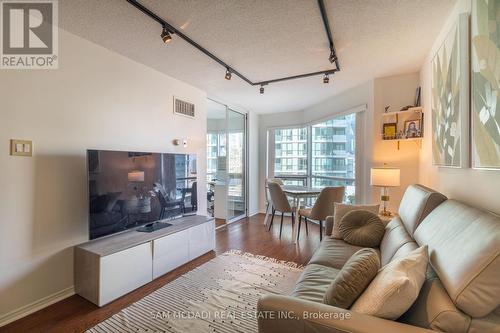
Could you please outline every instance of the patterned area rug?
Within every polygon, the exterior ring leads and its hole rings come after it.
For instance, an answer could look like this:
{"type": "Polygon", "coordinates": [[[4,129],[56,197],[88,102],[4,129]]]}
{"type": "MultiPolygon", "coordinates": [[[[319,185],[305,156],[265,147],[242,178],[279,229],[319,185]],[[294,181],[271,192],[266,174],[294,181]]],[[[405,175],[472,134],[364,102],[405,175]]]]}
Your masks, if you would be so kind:
{"type": "Polygon", "coordinates": [[[187,332],[191,333],[222,332],[257,332],[256,304],[260,296],[267,293],[288,294],[293,290],[294,285],[302,270],[299,265],[270,258],[237,251],[232,251],[222,254],[171,282],[92,328],[87,331],[92,333],[125,332],[187,332]]]}

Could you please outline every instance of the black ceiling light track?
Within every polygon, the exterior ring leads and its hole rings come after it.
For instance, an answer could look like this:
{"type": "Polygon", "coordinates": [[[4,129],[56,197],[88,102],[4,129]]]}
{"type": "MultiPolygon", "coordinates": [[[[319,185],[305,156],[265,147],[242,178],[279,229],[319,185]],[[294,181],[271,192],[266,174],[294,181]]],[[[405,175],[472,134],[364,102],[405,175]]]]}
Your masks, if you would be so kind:
{"type": "MultiPolygon", "coordinates": [[[[136,0],[126,0],[126,1],[145,14],[160,24],[162,28],[162,32],[161,36],[165,43],[170,42],[171,39],[170,34],[175,34],[222,66],[226,70],[226,74],[225,78],[229,80],[232,74],[237,76],[250,85],[255,86],[261,86],[260,92],[263,93],[263,87],[268,84],[314,76],[322,75],[327,78],[329,74],[333,74],[336,72],[340,71],[340,67],[338,58],[335,49],[332,35],[325,7],[324,0],[317,0],[325,30],[328,40],[330,53],[328,58],[331,63],[335,64],[335,68],[326,70],[273,79],[256,82],[252,81],[209,51],[205,48],[183,33],[136,0]]],[[[328,83],[330,80],[323,80],[324,83],[328,83]]]]}

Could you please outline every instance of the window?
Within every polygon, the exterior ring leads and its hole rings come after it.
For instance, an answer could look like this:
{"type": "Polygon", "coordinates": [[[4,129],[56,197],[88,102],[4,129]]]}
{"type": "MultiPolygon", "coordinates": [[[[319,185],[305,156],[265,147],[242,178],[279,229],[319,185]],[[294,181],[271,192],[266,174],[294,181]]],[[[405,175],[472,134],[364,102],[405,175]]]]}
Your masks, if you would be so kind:
{"type": "Polygon", "coordinates": [[[278,129],[274,131],[275,152],[274,167],[274,173],[277,175],[294,175],[307,174],[307,163],[308,159],[307,152],[307,128],[296,128],[278,129]]]}
{"type": "Polygon", "coordinates": [[[207,135],[207,181],[211,181],[215,178],[217,171],[218,161],[221,156],[226,156],[226,137],[225,133],[221,132],[208,132],[207,135]]]}
{"type": "Polygon", "coordinates": [[[322,122],[303,127],[275,129],[273,146],[269,149],[274,151],[274,168],[270,173],[273,177],[282,178],[287,185],[307,185],[315,187],[334,186],[346,186],[346,201],[355,202],[355,167],[356,113],[338,117],[322,122]]]}

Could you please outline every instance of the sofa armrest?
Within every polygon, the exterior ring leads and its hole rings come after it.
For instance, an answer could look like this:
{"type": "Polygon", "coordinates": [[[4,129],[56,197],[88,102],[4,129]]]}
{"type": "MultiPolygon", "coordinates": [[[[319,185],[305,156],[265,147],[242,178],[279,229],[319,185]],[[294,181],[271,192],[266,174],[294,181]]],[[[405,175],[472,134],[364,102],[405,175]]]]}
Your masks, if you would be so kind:
{"type": "Polygon", "coordinates": [[[333,216],[327,216],[325,220],[325,235],[327,236],[331,236],[333,230],[334,218],[333,216]]]}
{"type": "Polygon", "coordinates": [[[368,315],[356,313],[351,311],[323,304],[300,299],[295,297],[276,295],[263,295],[258,302],[258,321],[259,333],[275,333],[279,332],[294,333],[301,333],[310,332],[319,333],[334,332],[367,333],[379,332],[390,333],[429,333],[434,331],[409,325],[368,315]]]}

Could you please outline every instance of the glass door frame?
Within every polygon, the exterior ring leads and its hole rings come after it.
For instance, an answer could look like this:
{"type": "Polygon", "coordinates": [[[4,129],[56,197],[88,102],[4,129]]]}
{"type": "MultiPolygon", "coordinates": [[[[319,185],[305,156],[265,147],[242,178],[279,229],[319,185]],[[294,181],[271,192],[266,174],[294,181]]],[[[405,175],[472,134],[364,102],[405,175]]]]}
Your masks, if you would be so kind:
{"type": "Polygon", "coordinates": [[[229,113],[233,112],[243,116],[244,124],[244,133],[243,138],[244,142],[243,167],[243,175],[244,189],[243,193],[244,197],[244,205],[245,205],[243,214],[229,218],[229,205],[227,205],[226,212],[226,225],[240,220],[248,216],[248,196],[249,198],[248,179],[249,143],[248,136],[248,114],[245,112],[238,111],[225,104],[213,99],[207,97],[207,99],[220,105],[226,108],[226,123],[225,127],[226,147],[226,170],[227,174],[226,178],[227,184],[227,201],[229,201],[229,141],[229,113]]]}
{"type": "Polygon", "coordinates": [[[229,202],[229,165],[230,161],[229,154],[230,154],[229,149],[229,122],[230,118],[229,116],[230,112],[233,112],[242,116],[243,116],[244,125],[243,128],[243,142],[244,140],[243,146],[244,150],[242,167],[244,187],[243,196],[244,194],[244,204],[245,206],[242,214],[229,218],[229,203],[228,206],[228,217],[226,220],[226,225],[240,220],[248,216],[248,118],[247,113],[239,112],[226,105],[226,165],[228,185],[227,186],[227,197],[229,202]]]}

